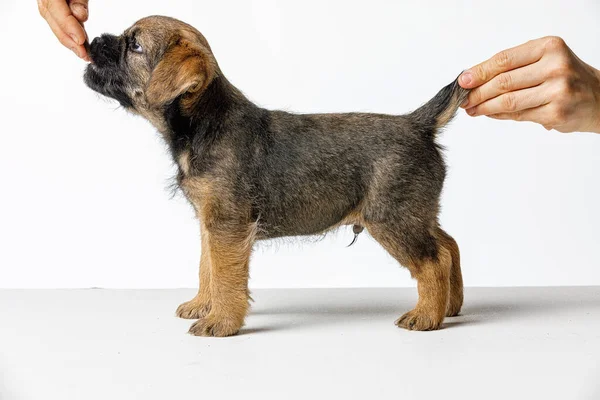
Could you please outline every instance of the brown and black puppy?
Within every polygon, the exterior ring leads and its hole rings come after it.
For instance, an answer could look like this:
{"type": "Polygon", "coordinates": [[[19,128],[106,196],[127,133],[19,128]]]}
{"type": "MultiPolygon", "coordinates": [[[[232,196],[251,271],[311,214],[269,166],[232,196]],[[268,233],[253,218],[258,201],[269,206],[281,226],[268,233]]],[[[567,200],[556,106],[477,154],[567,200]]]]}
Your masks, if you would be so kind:
{"type": "Polygon", "coordinates": [[[164,137],[179,168],[178,184],[195,209],[201,228],[200,286],[196,297],[177,308],[177,316],[198,320],[189,329],[194,335],[225,336],[236,334],[242,326],[249,307],[248,276],[250,254],[255,241],[275,237],[318,234],[343,224],[363,227],[401,264],[407,267],[418,283],[419,300],[415,308],[395,321],[398,326],[414,330],[439,329],[445,316],[457,316],[464,301],[458,245],[438,224],[439,199],[445,176],[445,164],[435,139],[438,132],[453,116],[467,93],[454,82],[441,90],[432,100],[412,113],[400,116],[358,113],[336,114],[297,114],[263,109],[249,101],[222,73],[205,38],[193,27],[172,18],[155,16],[140,20],[119,36],[103,35],[92,42],[90,52],[93,63],[86,69],[85,82],[95,91],[119,101],[124,108],[149,120],[164,137]]]}

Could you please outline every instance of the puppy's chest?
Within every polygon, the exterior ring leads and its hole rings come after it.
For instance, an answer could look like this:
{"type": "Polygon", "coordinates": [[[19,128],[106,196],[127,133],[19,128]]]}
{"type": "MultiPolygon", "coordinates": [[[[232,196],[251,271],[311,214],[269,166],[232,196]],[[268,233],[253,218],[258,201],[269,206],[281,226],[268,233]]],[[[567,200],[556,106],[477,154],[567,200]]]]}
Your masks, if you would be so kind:
{"type": "MultiPolygon", "coordinates": [[[[189,150],[185,150],[175,157],[179,169],[178,178],[178,185],[186,197],[194,207],[199,217],[202,212],[200,211],[208,206],[221,203],[230,197],[229,189],[229,185],[224,184],[223,179],[215,179],[215,174],[220,171],[218,169],[209,171],[205,170],[199,170],[197,159],[198,156],[193,154],[189,150]],[[222,183],[217,185],[217,181],[222,183]]],[[[216,176],[223,176],[218,173],[216,176]]]]}
{"type": "Polygon", "coordinates": [[[197,208],[200,207],[201,203],[206,197],[209,191],[208,180],[205,178],[196,174],[192,174],[192,155],[189,150],[185,150],[175,157],[175,159],[179,170],[178,175],[178,184],[181,189],[190,202],[197,208]]]}

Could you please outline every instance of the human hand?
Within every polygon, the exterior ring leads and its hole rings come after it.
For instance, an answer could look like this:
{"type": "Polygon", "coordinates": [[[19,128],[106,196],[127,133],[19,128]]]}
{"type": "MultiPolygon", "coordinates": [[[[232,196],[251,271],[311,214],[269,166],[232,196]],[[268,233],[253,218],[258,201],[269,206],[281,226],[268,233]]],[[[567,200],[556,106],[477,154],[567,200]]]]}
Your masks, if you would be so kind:
{"type": "Polygon", "coordinates": [[[600,72],[582,61],[574,54],[560,37],[544,37],[498,53],[490,59],[462,73],[458,83],[465,88],[473,88],[466,102],[462,106],[470,116],[485,115],[492,118],[536,122],[548,129],[555,129],[561,132],[586,131],[600,133],[600,72]]]}
{"type": "Polygon", "coordinates": [[[90,61],[84,44],[87,38],[87,35],[82,24],[88,19],[88,0],[37,0],[40,15],[46,20],[54,34],[63,45],[71,50],[78,56],[86,61],[90,61]]]}

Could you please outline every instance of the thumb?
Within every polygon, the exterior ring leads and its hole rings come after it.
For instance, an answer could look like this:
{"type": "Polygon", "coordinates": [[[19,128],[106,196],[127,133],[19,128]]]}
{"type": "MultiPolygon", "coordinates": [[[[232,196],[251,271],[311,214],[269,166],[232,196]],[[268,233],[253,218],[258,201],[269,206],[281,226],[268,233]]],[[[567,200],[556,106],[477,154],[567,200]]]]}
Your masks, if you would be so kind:
{"type": "Polygon", "coordinates": [[[69,6],[72,13],[79,22],[82,23],[88,20],[89,13],[88,12],[88,0],[69,0],[69,6]]]}

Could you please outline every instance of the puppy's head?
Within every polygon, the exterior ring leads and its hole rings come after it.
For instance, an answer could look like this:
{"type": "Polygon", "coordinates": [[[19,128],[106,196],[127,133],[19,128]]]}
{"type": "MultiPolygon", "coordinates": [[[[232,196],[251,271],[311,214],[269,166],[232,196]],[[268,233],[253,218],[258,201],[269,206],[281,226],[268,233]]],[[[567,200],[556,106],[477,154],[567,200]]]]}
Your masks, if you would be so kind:
{"type": "Polygon", "coordinates": [[[117,100],[126,109],[150,118],[154,120],[162,108],[177,98],[181,99],[184,108],[191,107],[218,73],[218,67],[207,41],[200,32],[185,23],[168,17],[154,16],[141,19],[119,36],[105,34],[92,40],[89,51],[92,62],[87,68],[84,77],[86,84],[92,89],[104,95],[117,100]]]}

